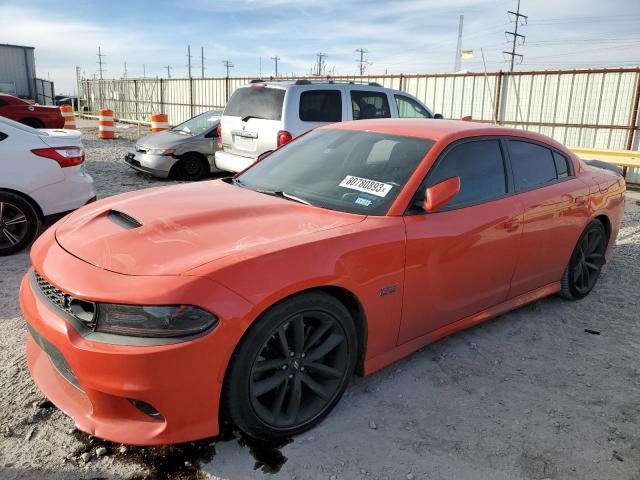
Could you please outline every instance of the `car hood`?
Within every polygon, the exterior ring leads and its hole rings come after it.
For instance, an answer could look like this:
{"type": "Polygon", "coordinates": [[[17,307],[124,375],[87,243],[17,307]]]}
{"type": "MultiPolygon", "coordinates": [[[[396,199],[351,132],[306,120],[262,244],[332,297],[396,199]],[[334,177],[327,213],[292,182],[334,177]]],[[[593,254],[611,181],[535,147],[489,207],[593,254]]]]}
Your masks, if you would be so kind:
{"type": "Polygon", "coordinates": [[[116,196],[85,207],[72,214],[56,228],[55,236],[59,245],[72,255],[98,267],[115,272],[130,275],[177,275],[204,264],[232,254],[255,255],[269,244],[282,241],[293,241],[313,233],[362,221],[366,217],[322,209],[259,193],[217,180],[149,189],[116,196]]]}
{"type": "Polygon", "coordinates": [[[154,134],[148,135],[140,139],[136,143],[136,145],[146,150],[149,149],[160,149],[175,148],[177,145],[193,141],[200,137],[175,133],[167,130],[154,134]]]}

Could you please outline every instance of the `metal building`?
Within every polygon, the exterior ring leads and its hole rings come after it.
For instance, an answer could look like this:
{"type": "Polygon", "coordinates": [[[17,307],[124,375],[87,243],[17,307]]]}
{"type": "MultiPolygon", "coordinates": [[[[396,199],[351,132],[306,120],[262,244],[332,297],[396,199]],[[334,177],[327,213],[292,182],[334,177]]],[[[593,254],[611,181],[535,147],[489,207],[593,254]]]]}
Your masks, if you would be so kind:
{"type": "Polygon", "coordinates": [[[0,92],[13,94],[22,97],[33,99],[35,98],[36,79],[34,52],[34,47],[5,44],[0,44],[0,92]]]}

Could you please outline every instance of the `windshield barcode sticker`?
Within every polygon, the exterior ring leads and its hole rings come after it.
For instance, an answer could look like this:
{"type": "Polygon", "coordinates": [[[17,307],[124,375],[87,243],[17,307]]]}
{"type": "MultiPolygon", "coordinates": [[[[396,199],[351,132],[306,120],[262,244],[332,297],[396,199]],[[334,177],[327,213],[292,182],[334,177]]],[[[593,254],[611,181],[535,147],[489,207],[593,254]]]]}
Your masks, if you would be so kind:
{"type": "Polygon", "coordinates": [[[385,197],[393,187],[392,185],[368,179],[347,175],[338,186],[371,194],[381,197],[385,197]]]}

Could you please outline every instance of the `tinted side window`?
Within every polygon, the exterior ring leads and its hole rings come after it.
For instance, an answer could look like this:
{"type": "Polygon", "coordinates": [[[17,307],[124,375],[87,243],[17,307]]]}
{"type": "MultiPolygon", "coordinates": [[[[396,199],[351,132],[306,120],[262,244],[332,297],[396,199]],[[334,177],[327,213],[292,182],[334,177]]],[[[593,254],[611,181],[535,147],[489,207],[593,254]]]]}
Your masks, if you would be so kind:
{"type": "Polygon", "coordinates": [[[429,113],[421,104],[410,98],[402,95],[395,95],[395,98],[398,109],[398,116],[401,118],[431,118],[431,115],[429,113]]]}
{"type": "Polygon", "coordinates": [[[302,92],[300,98],[299,116],[301,121],[326,122],[340,122],[342,119],[342,103],[341,92],[338,90],[313,90],[302,92]]]}
{"type": "Polygon", "coordinates": [[[523,141],[509,140],[509,155],[513,169],[516,191],[522,191],[541,186],[555,181],[557,177],[555,162],[551,150],[539,145],[523,141]]]}
{"type": "Polygon", "coordinates": [[[553,155],[555,163],[558,178],[564,178],[569,176],[570,172],[568,164],[568,160],[563,155],[556,153],[558,152],[553,152],[553,155]]]}
{"type": "Polygon", "coordinates": [[[351,97],[354,121],[355,120],[381,118],[390,118],[391,116],[387,96],[384,92],[355,91],[351,91],[351,97]]]}
{"type": "Polygon", "coordinates": [[[244,87],[236,90],[231,96],[222,115],[229,116],[235,116],[243,118],[251,116],[258,118],[270,120],[279,120],[281,119],[285,90],[281,89],[262,87],[244,87]]]}
{"type": "Polygon", "coordinates": [[[455,146],[437,163],[427,179],[427,188],[435,185],[449,178],[460,176],[461,188],[459,194],[446,206],[449,207],[473,204],[492,200],[507,194],[507,184],[503,158],[499,140],[481,140],[466,142],[455,146]]]}

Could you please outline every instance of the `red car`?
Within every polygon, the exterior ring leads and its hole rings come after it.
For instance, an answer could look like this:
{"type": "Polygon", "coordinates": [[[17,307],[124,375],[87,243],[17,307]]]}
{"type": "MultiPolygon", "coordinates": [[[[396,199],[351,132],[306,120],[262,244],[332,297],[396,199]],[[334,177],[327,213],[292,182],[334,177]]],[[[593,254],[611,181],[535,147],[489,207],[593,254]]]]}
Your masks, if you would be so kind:
{"type": "Polygon", "coordinates": [[[222,417],[253,437],[268,438],[294,435],[317,424],[337,404],[353,372],[367,375],[446,335],[555,293],[576,300],[590,293],[617,237],[624,206],[625,182],[619,174],[586,166],[560,143],[531,132],[459,121],[396,119],[356,121],[330,125],[301,136],[232,179],[148,189],[104,199],[71,214],[41,235],[31,250],[32,269],[24,276],[19,299],[28,325],[27,354],[31,376],[48,398],[74,419],[80,429],[98,437],[131,444],[173,443],[218,435],[222,417]]]}
{"type": "Polygon", "coordinates": [[[64,119],[61,114],[59,107],[34,105],[14,96],[5,94],[0,94],[0,115],[19,122],[34,128],[47,128],[52,129],[63,128],[64,124],[64,119]]]}

